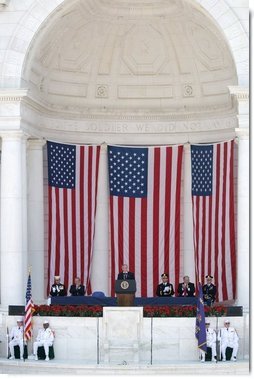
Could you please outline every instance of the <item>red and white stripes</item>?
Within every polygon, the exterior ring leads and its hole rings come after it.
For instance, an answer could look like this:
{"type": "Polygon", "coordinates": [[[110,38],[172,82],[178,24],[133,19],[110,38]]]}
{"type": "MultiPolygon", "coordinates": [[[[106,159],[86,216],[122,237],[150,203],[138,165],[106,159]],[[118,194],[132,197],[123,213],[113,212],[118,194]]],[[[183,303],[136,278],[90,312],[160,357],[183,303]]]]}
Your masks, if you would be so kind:
{"type": "Polygon", "coordinates": [[[111,293],[114,297],[114,283],[123,263],[128,263],[130,271],[134,272],[137,284],[137,296],[151,297],[155,295],[156,288],[163,272],[169,273],[169,279],[176,288],[180,278],[180,190],[182,167],[183,146],[164,147],[148,147],[148,170],[147,174],[148,192],[146,198],[141,198],[114,196],[110,196],[110,232],[111,242],[110,246],[111,252],[110,265],[111,293]]]}
{"type": "Polygon", "coordinates": [[[213,145],[213,187],[211,196],[192,196],[193,208],[194,242],[196,266],[196,284],[199,281],[204,282],[207,274],[214,276],[214,284],[217,285],[217,300],[220,301],[235,299],[236,291],[236,262],[235,239],[234,206],[234,141],[230,141],[213,145]]]}
{"type": "Polygon", "coordinates": [[[90,285],[90,273],[94,234],[94,225],[96,209],[96,203],[100,146],[76,146],[76,159],[75,188],[71,189],[48,186],[49,204],[49,257],[48,290],[54,279],[54,275],[61,275],[61,280],[65,285],[67,289],[73,283],[75,276],[79,276],[81,280],[87,286],[88,294],[91,290],[90,285]]]}

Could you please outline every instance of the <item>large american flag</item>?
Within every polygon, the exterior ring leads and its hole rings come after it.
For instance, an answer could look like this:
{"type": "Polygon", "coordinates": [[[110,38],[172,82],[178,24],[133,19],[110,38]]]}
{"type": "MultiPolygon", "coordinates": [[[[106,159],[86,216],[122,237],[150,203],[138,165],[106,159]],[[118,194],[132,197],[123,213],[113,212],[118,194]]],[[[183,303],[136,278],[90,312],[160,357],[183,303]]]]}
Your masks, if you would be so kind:
{"type": "Polygon", "coordinates": [[[123,263],[128,263],[130,271],[135,273],[137,285],[137,296],[154,296],[162,273],[168,273],[170,282],[176,287],[180,278],[180,217],[181,181],[183,146],[143,147],[130,147],[108,146],[109,183],[110,191],[110,287],[111,295],[114,296],[114,283],[123,263]]]}
{"type": "Polygon", "coordinates": [[[195,256],[196,270],[196,282],[200,281],[205,283],[205,276],[208,274],[214,276],[214,284],[217,285],[217,300],[220,301],[235,299],[236,291],[236,261],[235,238],[234,205],[234,141],[227,142],[210,145],[192,145],[191,150],[192,172],[192,194],[195,256]]]}
{"type": "Polygon", "coordinates": [[[25,317],[25,321],[24,319],[25,324],[24,329],[24,336],[25,340],[30,340],[32,337],[32,320],[33,306],[32,293],[32,289],[31,276],[29,272],[26,292],[25,317]]]}
{"type": "Polygon", "coordinates": [[[86,285],[87,293],[91,293],[90,274],[94,235],[98,174],[100,151],[100,146],[90,146],[70,145],[51,142],[47,142],[48,162],[48,173],[49,219],[48,223],[49,227],[48,248],[49,253],[48,286],[48,293],[51,284],[53,283],[55,275],[60,275],[61,281],[65,284],[67,291],[74,280],[75,276],[81,277],[81,282],[86,285]]]}

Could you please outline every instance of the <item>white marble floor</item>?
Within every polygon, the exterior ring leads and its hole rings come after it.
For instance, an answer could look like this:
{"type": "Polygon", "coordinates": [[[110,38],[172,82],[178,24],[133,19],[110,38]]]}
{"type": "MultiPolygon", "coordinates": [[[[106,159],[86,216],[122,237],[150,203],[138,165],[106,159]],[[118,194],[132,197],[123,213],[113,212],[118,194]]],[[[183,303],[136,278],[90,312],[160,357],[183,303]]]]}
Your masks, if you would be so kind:
{"type": "Polygon", "coordinates": [[[207,375],[211,374],[216,375],[249,375],[249,362],[247,361],[210,363],[212,362],[201,363],[195,361],[185,362],[173,362],[169,364],[151,365],[124,364],[120,365],[104,364],[95,365],[87,363],[85,364],[81,361],[70,361],[68,362],[55,359],[49,362],[28,360],[24,361],[20,360],[9,360],[1,358],[0,361],[0,374],[21,374],[42,375],[46,374],[55,375],[63,374],[70,375],[131,375],[172,375],[176,374],[195,375],[207,375]]]}

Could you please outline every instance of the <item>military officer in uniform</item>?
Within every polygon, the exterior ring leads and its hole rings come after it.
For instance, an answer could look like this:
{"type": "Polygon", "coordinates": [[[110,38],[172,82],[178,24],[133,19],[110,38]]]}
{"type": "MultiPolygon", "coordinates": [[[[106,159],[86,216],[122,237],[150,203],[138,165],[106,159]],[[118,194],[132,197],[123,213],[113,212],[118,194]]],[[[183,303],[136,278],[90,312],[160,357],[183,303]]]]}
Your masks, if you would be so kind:
{"type": "Polygon", "coordinates": [[[84,296],[85,294],[85,286],[81,284],[81,281],[79,277],[76,277],[74,281],[74,283],[70,288],[70,292],[72,296],[84,296]]]}
{"type": "Polygon", "coordinates": [[[44,360],[49,361],[49,346],[52,346],[53,344],[54,339],[54,335],[50,327],[49,328],[49,323],[46,319],[43,323],[43,329],[41,329],[38,331],[38,335],[33,345],[33,353],[35,357],[35,360],[38,360],[38,356],[37,354],[38,348],[39,346],[43,346],[44,348],[46,359],[44,360]]]}
{"type": "Polygon", "coordinates": [[[168,280],[168,274],[164,273],[161,275],[162,281],[162,283],[157,286],[156,295],[161,297],[162,296],[169,296],[169,297],[174,295],[174,290],[173,286],[168,280]]]}
{"type": "MultiPolygon", "coordinates": [[[[207,347],[210,347],[212,351],[212,360],[213,362],[217,362],[216,355],[217,357],[216,348],[216,333],[214,329],[212,328],[210,328],[210,322],[206,320],[205,325],[206,329],[206,333],[207,347]]],[[[205,352],[201,350],[201,362],[205,362],[205,352]]]]}
{"type": "Polygon", "coordinates": [[[67,292],[65,288],[65,285],[60,282],[60,276],[55,276],[54,279],[54,283],[51,287],[50,295],[53,297],[58,296],[66,296],[67,294],[67,292]]]}
{"type": "Polygon", "coordinates": [[[194,297],[195,295],[195,287],[194,283],[191,283],[188,275],[183,277],[183,282],[181,283],[179,283],[177,293],[178,291],[178,296],[185,297],[194,297]]]}
{"type": "Polygon", "coordinates": [[[236,358],[239,346],[239,338],[236,331],[234,327],[230,327],[230,322],[229,320],[225,320],[224,325],[224,327],[220,329],[219,338],[221,345],[221,347],[222,361],[226,361],[226,348],[229,347],[233,349],[231,360],[232,361],[236,361],[236,358]]]}
{"type": "Polygon", "coordinates": [[[10,336],[9,349],[10,347],[10,358],[8,359],[15,359],[14,352],[14,346],[16,346],[18,345],[20,349],[20,359],[24,358],[23,357],[24,349],[23,322],[23,319],[21,318],[20,317],[17,321],[17,326],[16,326],[11,329],[10,336]]]}
{"type": "Polygon", "coordinates": [[[209,275],[206,276],[207,283],[204,285],[203,286],[203,295],[204,303],[209,306],[211,306],[214,302],[216,298],[216,291],[217,291],[216,287],[212,282],[213,276],[209,275]]]}

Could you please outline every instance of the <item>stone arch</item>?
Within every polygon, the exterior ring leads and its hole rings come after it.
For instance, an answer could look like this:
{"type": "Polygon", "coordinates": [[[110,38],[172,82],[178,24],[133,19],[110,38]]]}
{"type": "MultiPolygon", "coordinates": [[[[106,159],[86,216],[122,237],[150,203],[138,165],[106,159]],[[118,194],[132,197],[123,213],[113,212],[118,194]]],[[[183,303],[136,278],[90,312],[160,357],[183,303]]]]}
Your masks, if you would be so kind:
{"type": "MultiPolygon", "coordinates": [[[[43,2],[35,0],[26,12],[24,13],[8,43],[7,49],[3,61],[1,74],[3,87],[13,87],[17,88],[22,87],[22,71],[25,60],[26,54],[29,54],[29,47],[32,40],[36,37],[36,33],[47,19],[52,13],[60,10],[64,7],[68,6],[68,1],[64,0],[44,0],[43,2]]],[[[235,13],[224,0],[219,1],[195,0],[198,3],[214,18],[224,33],[232,51],[238,73],[239,85],[248,85],[248,52],[249,50],[248,37],[235,13]]]]}

